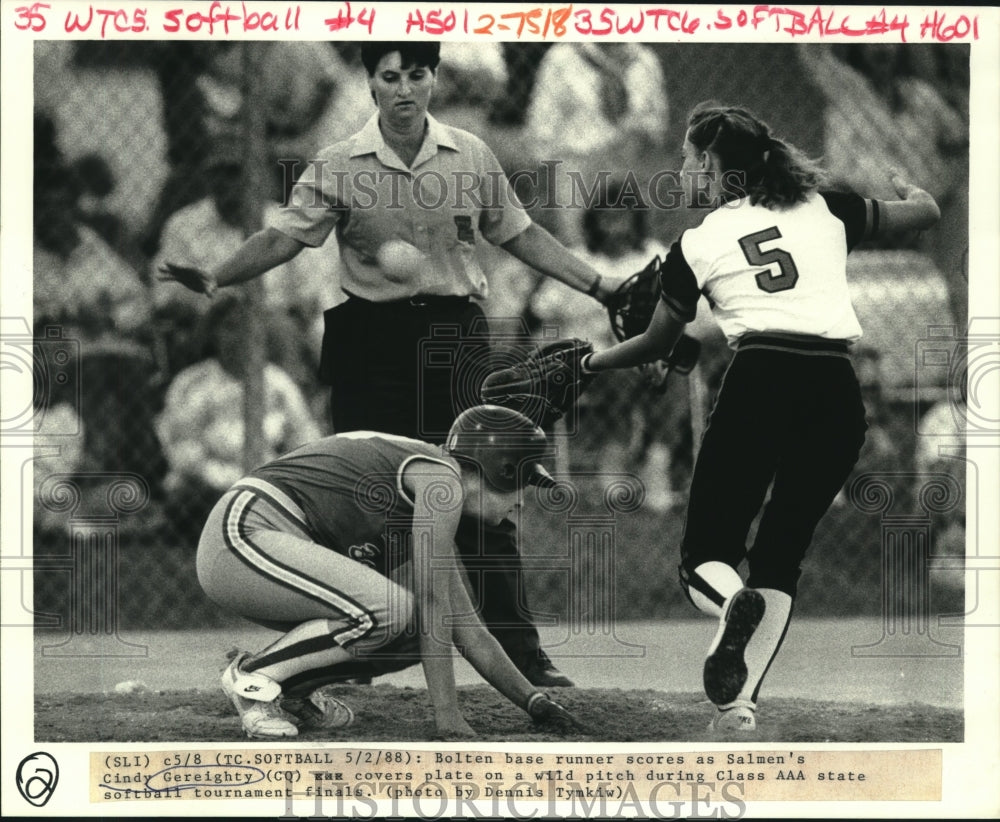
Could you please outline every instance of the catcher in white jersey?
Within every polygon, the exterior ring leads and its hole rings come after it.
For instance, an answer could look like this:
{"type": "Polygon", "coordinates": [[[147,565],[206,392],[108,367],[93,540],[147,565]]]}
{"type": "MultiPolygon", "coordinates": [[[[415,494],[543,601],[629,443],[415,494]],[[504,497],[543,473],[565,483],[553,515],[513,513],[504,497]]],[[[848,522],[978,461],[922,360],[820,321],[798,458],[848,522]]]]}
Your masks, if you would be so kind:
{"type": "Polygon", "coordinates": [[[735,353],[710,416],[692,478],[680,569],[682,585],[695,606],[721,622],[704,665],[704,687],[718,709],[710,730],[723,734],[755,731],[759,687],[787,631],[802,561],[815,529],[856,462],[867,428],[860,388],[847,352],[862,333],[849,298],[846,276],[846,254],[862,240],[893,231],[928,228],[940,217],[937,205],[928,193],[895,177],[899,201],[876,201],[849,194],[819,192],[821,171],[792,146],[772,136],[769,127],[745,109],[703,105],[692,112],[682,151],[689,206],[707,193],[712,210],[698,227],[682,233],[660,268],[661,300],[645,333],[581,360],[584,373],[633,366],[661,358],[674,347],[703,293],[735,353]],[[749,528],[772,487],[753,546],[745,546],[749,528]],[[750,572],[745,586],[736,569],[746,556],[750,572]]]}

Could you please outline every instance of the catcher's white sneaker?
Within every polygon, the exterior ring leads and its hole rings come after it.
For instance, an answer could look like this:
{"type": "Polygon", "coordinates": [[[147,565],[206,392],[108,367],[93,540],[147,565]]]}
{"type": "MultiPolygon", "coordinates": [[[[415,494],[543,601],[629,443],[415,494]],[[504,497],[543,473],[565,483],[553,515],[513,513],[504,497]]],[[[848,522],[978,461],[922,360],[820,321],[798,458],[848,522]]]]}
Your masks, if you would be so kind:
{"type": "Polygon", "coordinates": [[[710,700],[717,705],[725,705],[736,700],[747,679],[748,672],[744,657],[745,648],[764,615],[766,605],[763,596],[755,589],[743,588],[731,597],[727,610],[721,618],[719,631],[710,649],[704,665],[703,680],[705,691],[710,700]]]}
{"type": "Polygon", "coordinates": [[[258,673],[241,671],[240,665],[250,655],[245,652],[236,652],[221,677],[222,689],[235,706],[240,716],[244,732],[252,739],[273,739],[295,737],[298,733],[298,729],[278,703],[281,693],[280,684],[258,673]]]}
{"type": "Polygon", "coordinates": [[[755,714],[754,710],[748,706],[739,705],[729,708],[720,708],[709,724],[708,729],[711,734],[722,737],[740,736],[754,734],[757,729],[755,714]]]}
{"type": "Polygon", "coordinates": [[[287,712],[301,729],[317,729],[328,730],[346,727],[354,722],[355,717],[351,708],[343,702],[330,694],[322,688],[318,688],[307,698],[285,698],[281,704],[282,709],[287,712]]]}

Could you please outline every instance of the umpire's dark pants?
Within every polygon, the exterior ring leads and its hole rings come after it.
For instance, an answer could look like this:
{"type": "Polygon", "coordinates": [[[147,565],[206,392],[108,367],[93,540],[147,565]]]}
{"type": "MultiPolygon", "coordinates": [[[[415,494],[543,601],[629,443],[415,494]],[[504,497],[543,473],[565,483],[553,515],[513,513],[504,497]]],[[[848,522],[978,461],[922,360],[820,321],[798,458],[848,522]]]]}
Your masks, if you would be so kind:
{"type": "MultiPolygon", "coordinates": [[[[334,431],[373,430],[442,444],[454,419],[465,409],[479,403],[479,386],[491,369],[489,331],[482,308],[465,298],[430,297],[376,304],[353,297],[327,312],[319,377],[331,387],[331,411],[334,431]]],[[[539,636],[523,603],[522,565],[517,549],[515,524],[506,521],[499,526],[480,529],[478,523],[463,522],[455,539],[471,579],[474,605],[478,600],[481,618],[517,666],[523,668],[539,648],[539,636]]]]}
{"type": "Polygon", "coordinates": [[[701,444],[692,479],[682,552],[682,566],[690,572],[705,561],[722,561],[736,568],[746,555],[749,567],[748,586],[778,589],[795,597],[801,564],[816,527],[856,463],[867,427],[860,388],[843,342],[785,335],[745,336],[725,376],[701,444]],[[747,552],[746,541],[751,523],[758,513],[770,486],[772,492],[763,512],[752,548],[747,552]]]}

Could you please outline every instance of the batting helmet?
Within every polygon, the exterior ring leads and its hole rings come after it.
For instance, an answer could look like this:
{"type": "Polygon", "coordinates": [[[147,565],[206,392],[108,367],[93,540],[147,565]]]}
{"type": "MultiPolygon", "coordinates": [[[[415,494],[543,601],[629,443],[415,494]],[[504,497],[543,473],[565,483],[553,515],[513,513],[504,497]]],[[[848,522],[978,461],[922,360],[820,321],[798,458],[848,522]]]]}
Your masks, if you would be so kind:
{"type": "Polygon", "coordinates": [[[512,491],[525,484],[552,487],[557,484],[541,461],[552,457],[552,449],[544,432],[527,417],[516,410],[494,405],[479,405],[464,411],[454,422],[449,432],[446,444],[448,453],[460,461],[479,465],[487,484],[502,492],[512,491]]]}

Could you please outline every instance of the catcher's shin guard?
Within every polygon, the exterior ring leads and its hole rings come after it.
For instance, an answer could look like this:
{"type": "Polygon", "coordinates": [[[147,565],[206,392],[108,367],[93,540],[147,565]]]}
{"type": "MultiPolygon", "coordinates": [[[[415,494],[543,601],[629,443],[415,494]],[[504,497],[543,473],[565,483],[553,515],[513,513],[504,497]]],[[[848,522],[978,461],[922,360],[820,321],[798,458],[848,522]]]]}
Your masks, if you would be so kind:
{"type": "Polygon", "coordinates": [[[764,600],[766,606],[763,617],[747,643],[743,655],[747,671],[746,681],[736,698],[737,703],[747,702],[756,704],[761,684],[785,637],[790,620],[793,602],[792,598],[784,592],[773,589],[761,588],[756,590],[764,600]]]}
{"type": "Polygon", "coordinates": [[[748,669],[744,656],[745,650],[764,615],[766,604],[760,593],[753,589],[743,588],[730,598],[720,622],[719,630],[704,663],[703,680],[705,691],[710,700],[717,705],[724,706],[734,701],[745,687],[748,679],[748,669]]]}

